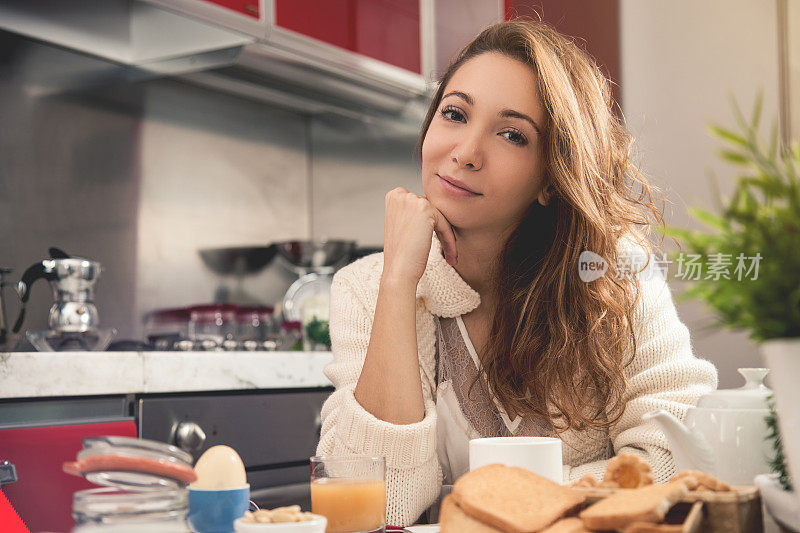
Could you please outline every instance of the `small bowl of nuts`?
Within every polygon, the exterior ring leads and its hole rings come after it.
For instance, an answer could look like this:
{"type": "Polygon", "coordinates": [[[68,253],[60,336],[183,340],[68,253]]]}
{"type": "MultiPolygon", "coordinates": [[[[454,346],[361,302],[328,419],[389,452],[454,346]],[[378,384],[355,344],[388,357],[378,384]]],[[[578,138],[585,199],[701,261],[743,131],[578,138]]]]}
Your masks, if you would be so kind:
{"type": "Polygon", "coordinates": [[[243,517],[238,519],[234,523],[234,528],[237,533],[325,533],[327,525],[327,519],[323,516],[301,511],[300,505],[293,505],[269,510],[264,509],[253,512],[247,511],[243,517]]]}

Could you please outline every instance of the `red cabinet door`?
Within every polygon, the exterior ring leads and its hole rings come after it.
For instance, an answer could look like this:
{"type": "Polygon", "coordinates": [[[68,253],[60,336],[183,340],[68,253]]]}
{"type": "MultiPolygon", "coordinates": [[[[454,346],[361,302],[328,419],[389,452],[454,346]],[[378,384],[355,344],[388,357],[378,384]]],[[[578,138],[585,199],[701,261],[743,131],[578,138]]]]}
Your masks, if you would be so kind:
{"type": "Polygon", "coordinates": [[[201,0],[203,1],[224,7],[236,12],[252,17],[257,20],[259,19],[260,11],[258,0],[201,0]]]}
{"type": "Polygon", "coordinates": [[[421,73],[420,16],[419,0],[355,0],[355,51],[417,73],[421,73]]]}
{"type": "Polygon", "coordinates": [[[64,461],[75,460],[76,454],[82,447],[83,437],[110,435],[137,437],[136,424],[132,421],[5,429],[0,430],[0,461],[7,460],[16,466],[18,481],[4,486],[2,490],[31,531],[70,531],[74,525],[71,512],[74,491],[97,487],[84,479],[64,473],[61,468],[64,461]]]}
{"type": "Polygon", "coordinates": [[[421,73],[420,11],[419,0],[275,0],[275,21],[276,25],[417,73],[421,73]]]}
{"type": "Polygon", "coordinates": [[[353,2],[349,0],[275,0],[275,23],[279,26],[348,50],[355,50],[354,35],[352,28],[352,8],[353,2]]]}

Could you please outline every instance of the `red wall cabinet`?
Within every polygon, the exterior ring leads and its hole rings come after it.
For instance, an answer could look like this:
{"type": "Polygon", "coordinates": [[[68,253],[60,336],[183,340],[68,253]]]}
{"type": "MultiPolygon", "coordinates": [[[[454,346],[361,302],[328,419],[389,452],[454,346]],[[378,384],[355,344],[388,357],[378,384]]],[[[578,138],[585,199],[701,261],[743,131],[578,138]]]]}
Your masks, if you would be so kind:
{"type": "Polygon", "coordinates": [[[202,20],[213,26],[230,30],[253,37],[262,39],[266,37],[268,25],[271,24],[271,8],[272,0],[142,0],[144,1],[193,18],[202,20]]]}
{"type": "Polygon", "coordinates": [[[422,72],[420,0],[275,0],[275,25],[322,41],[399,67],[418,74],[422,72]]]}
{"type": "Polygon", "coordinates": [[[208,3],[215,4],[233,11],[253,18],[257,20],[260,18],[261,8],[258,0],[200,0],[208,3]]]}

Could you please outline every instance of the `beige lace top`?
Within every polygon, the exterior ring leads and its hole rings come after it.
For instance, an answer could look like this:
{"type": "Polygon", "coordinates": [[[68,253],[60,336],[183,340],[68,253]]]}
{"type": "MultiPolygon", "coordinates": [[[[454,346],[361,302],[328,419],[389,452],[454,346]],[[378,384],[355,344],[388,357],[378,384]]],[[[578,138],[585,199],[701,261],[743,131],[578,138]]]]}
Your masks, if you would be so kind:
{"type": "Polygon", "coordinates": [[[491,394],[490,389],[483,376],[477,382],[480,366],[478,354],[470,339],[462,317],[438,318],[436,354],[437,360],[437,376],[436,409],[438,417],[437,438],[437,452],[443,475],[443,484],[452,484],[454,480],[469,470],[469,440],[474,438],[500,436],[555,436],[550,429],[531,419],[517,416],[512,420],[497,400],[491,394]]]}

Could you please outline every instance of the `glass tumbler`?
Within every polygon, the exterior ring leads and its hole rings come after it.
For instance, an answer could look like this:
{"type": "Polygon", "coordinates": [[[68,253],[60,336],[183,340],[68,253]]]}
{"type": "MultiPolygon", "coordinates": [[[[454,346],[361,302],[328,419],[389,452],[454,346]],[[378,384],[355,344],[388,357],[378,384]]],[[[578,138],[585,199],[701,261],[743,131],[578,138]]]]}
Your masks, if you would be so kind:
{"type": "Polygon", "coordinates": [[[328,522],[326,533],[384,533],[386,524],[386,495],[385,458],[365,455],[344,455],[342,456],[319,456],[311,458],[311,492],[312,512],[326,517],[328,522]]]}

